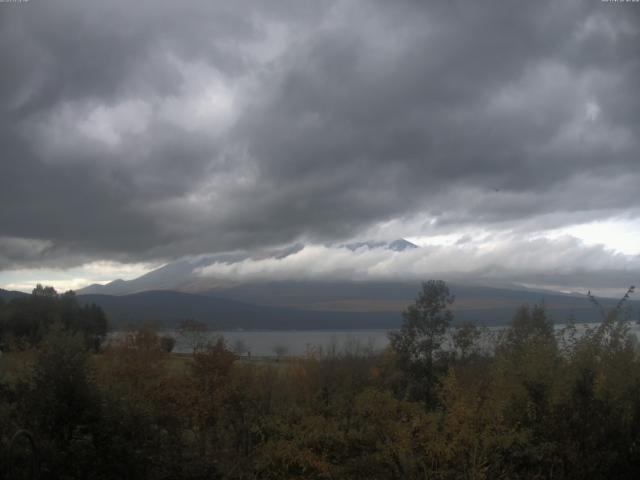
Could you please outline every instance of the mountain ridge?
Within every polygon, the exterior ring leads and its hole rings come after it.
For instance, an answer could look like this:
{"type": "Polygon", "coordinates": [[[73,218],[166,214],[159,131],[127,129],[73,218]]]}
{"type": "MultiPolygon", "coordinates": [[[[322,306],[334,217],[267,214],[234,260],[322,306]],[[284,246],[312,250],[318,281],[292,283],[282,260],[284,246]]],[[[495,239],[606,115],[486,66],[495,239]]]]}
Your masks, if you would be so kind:
{"type": "MultiPolygon", "coordinates": [[[[123,295],[159,289],[199,293],[231,287],[238,283],[218,278],[200,276],[194,273],[199,268],[216,263],[235,263],[249,259],[263,259],[268,258],[283,259],[304,249],[304,244],[297,243],[276,250],[256,253],[234,252],[183,259],[171,262],[131,280],[116,279],[106,284],[93,284],[78,290],[78,294],[100,294],[123,295]]],[[[363,248],[373,249],[384,248],[397,252],[420,248],[402,237],[388,242],[374,241],[345,244],[339,246],[353,251],[363,248]]]]}
{"type": "MultiPolygon", "coordinates": [[[[175,328],[181,320],[190,319],[201,321],[217,329],[243,329],[266,330],[290,329],[297,330],[342,329],[387,329],[398,328],[402,321],[402,311],[414,300],[401,298],[396,290],[383,300],[391,308],[385,309],[370,303],[372,299],[359,299],[362,307],[358,309],[350,308],[358,299],[346,298],[346,304],[338,300],[320,305],[310,302],[293,305],[251,303],[232,298],[163,290],[156,290],[127,295],[77,295],[82,304],[95,303],[103,308],[116,328],[150,322],[169,328],[175,328]]],[[[457,296],[452,308],[456,323],[469,321],[488,326],[507,325],[520,305],[544,302],[549,316],[557,323],[563,323],[573,316],[577,322],[594,322],[600,320],[599,313],[590,303],[586,297],[558,294],[540,295],[535,293],[500,290],[487,287],[468,287],[451,285],[452,291],[457,296]]],[[[601,302],[607,308],[615,307],[616,301],[606,299],[601,302]]],[[[638,312],[640,302],[631,300],[630,305],[638,312]]],[[[413,285],[415,295],[420,285],[413,285]]],[[[386,288],[383,284],[377,288],[386,288]]]]}
{"type": "Polygon", "coordinates": [[[21,298],[29,296],[30,294],[18,291],[7,290],[3,289],[0,288],[0,299],[2,299],[6,301],[9,301],[15,298],[21,298]]]}

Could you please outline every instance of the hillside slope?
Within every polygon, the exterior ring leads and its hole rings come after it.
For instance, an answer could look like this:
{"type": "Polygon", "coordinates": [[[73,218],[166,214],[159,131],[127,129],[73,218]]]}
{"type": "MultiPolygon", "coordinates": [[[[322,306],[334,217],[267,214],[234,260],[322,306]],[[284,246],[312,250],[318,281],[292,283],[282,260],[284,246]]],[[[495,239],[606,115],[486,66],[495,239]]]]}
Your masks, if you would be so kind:
{"type": "MultiPolygon", "coordinates": [[[[259,302],[268,299],[270,294],[283,300],[288,288],[294,288],[287,283],[275,283],[267,285],[254,285],[252,291],[247,287],[235,291],[237,296],[258,301],[253,303],[240,301],[236,299],[169,291],[153,291],[121,296],[99,295],[79,295],[81,303],[96,303],[104,309],[115,327],[120,327],[150,322],[169,328],[175,327],[182,319],[196,319],[218,329],[360,329],[397,328],[402,322],[401,313],[412,300],[402,297],[417,293],[417,285],[396,286],[396,290],[387,285],[351,285],[352,290],[348,290],[348,285],[342,286],[344,298],[340,300],[332,289],[339,285],[325,285],[326,290],[317,292],[311,299],[332,299],[328,301],[291,304],[287,307],[259,302]],[[367,299],[354,300],[353,295],[366,294],[370,295],[367,299]],[[380,297],[377,304],[374,295],[378,293],[380,297]]],[[[476,287],[460,287],[451,289],[457,296],[453,309],[456,322],[471,321],[489,326],[503,325],[509,322],[517,308],[524,303],[532,304],[544,302],[551,317],[556,323],[564,323],[572,315],[580,322],[592,322],[600,320],[598,312],[584,296],[578,296],[524,292],[476,287]]],[[[603,306],[612,307],[615,302],[604,299],[603,306]]],[[[636,312],[640,310],[638,302],[629,302],[636,312]]],[[[301,285],[301,292],[307,292],[310,285],[301,285]]],[[[289,293],[295,296],[297,291],[293,290],[289,293]]]]}

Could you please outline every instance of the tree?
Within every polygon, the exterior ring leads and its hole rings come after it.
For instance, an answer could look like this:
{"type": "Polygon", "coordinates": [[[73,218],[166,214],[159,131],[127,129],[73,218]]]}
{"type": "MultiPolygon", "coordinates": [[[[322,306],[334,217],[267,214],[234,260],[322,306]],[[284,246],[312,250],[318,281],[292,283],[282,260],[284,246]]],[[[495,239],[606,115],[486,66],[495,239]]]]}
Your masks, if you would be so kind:
{"type": "Polygon", "coordinates": [[[61,323],[63,327],[71,332],[79,332],[84,336],[87,347],[98,349],[108,330],[108,323],[107,318],[103,310],[95,304],[81,305],[73,291],[59,295],[53,287],[43,286],[39,284],[30,296],[14,299],[4,307],[0,313],[0,332],[3,336],[6,343],[29,344],[33,346],[39,343],[50,327],[55,323],[61,323]]]}
{"type": "Polygon", "coordinates": [[[176,339],[172,336],[164,335],[159,338],[161,348],[168,353],[171,353],[175,347],[176,343],[176,339]]]}
{"type": "Polygon", "coordinates": [[[503,344],[516,351],[519,351],[537,342],[549,342],[555,344],[553,323],[546,313],[545,304],[531,306],[524,304],[516,312],[509,326],[504,332],[503,344]]]}
{"type": "Polygon", "coordinates": [[[184,343],[191,348],[194,355],[197,350],[205,348],[208,342],[209,334],[207,325],[205,323],[192,319],[186,319],[181,321],[178,327],[178,332],[184,343]]]}
{"type": "Polygon", "coordinates": [[[27,426],[37,436],[44,463],[52,478],[81,478],[86,475],[90,467],[87,460],[93,450],[91,428],[99,419],[100,403],[98,393],[90,379],[88,361],[84,338],[81,333],[66,331],[61,323],[54,323],[44,338],[30,378],[22,380],[19,386],[18,394],[21,401],[19,408],[27,426]],[[66,476],[72,470],[73,474],[66,476]]]}
{"type": "Polygon", "coordinates": [[[288,354],[288,348],[284,345],[280,344],[276,344],[272,349],[272,350],[275,354],[276,355],[278,360],[288,354]]]}
{"type": "Polygon", "coordinates": [[[465,359],[474,353],[477,353],[478,349],[478,343],[481,337],[482,333],[474,323],[470,322],[466,322],[461,325],[457,326],[452,336],[453,345],[457,353],[461,359],[465,359]]]}
{"type": "Polygon", "coordinates": [[[233,351],[236,355],[240,356],[248,352],[248,348],[246,344],[243,339],[238,339],[234,342],[233,347],[233,351]]]}
{"type": "Polygon", "coordinates": [[[403,312],[404,322],[400,330],[390,333],[390,344],[397,357],[400,369],[406,374],[409,381],[408,387],[410,396],[419,398],[429,404],[435,400],[435,386],[437,381],[436,370],[436,362],[444,356],[442,348],[446,333],[453,319],[453,313],[448,309],[454,300],[446,283],[441,280],[430,280],[422,284],[422,290],[416,299],[415,304],[410,306],[403,312]]]}
{"type": "Polygon", "coordinates": [[[32,290],[32,295],[38,297],[57,298],[58,295],[54,287],[48,286],[44,286],[40,284],[36,284],[38,285],[32,290]]]}

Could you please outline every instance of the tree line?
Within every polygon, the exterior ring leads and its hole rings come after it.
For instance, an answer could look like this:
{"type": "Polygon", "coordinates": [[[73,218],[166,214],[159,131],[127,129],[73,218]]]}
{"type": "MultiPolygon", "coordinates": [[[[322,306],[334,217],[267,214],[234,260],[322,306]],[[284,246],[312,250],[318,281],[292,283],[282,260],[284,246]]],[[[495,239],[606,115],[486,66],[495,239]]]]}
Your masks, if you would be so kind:
{"type": "Polygon", "coordinates": [[[45,335],[54,324],[59,324],[66,330],[70,332],[76,332],[82,335],[87,345],[97,350],[108,332],[108,320],[102,309],[95,304],[81,305],[78,301],[74,292],[70,291],[60,294],[52,287],[48,287],[38,284],[31,295],[12,299],[7,303],[0,298],[0,335],[2,350],[23,349],[36,346],[41,343],[45,335]]]}

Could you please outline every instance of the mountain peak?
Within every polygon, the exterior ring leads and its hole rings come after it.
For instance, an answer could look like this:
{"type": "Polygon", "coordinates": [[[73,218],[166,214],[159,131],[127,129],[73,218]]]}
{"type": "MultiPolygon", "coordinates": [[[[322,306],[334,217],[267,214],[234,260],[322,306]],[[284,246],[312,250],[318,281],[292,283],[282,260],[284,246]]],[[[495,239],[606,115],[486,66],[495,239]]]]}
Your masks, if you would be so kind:
{"type": "Polygon", "coordinates": [[[387,246],[390,250],[397,251],[403,251],[418,248],[418,246],[408,241],[403,238],[399,238],[389,243],[387,246]]]}
{"type": "Polygon", "coordinates": [[[390,242],[380,241],[372,241],[356,242],[345,244],[343,246],[353,251],[363,247],[367,247],[368,249],[372,249],[377,248],[386,249],[398,252],[416,248],[418,248],[416,245],[408,241],[403,238],[399,238],[390,242]]]}

